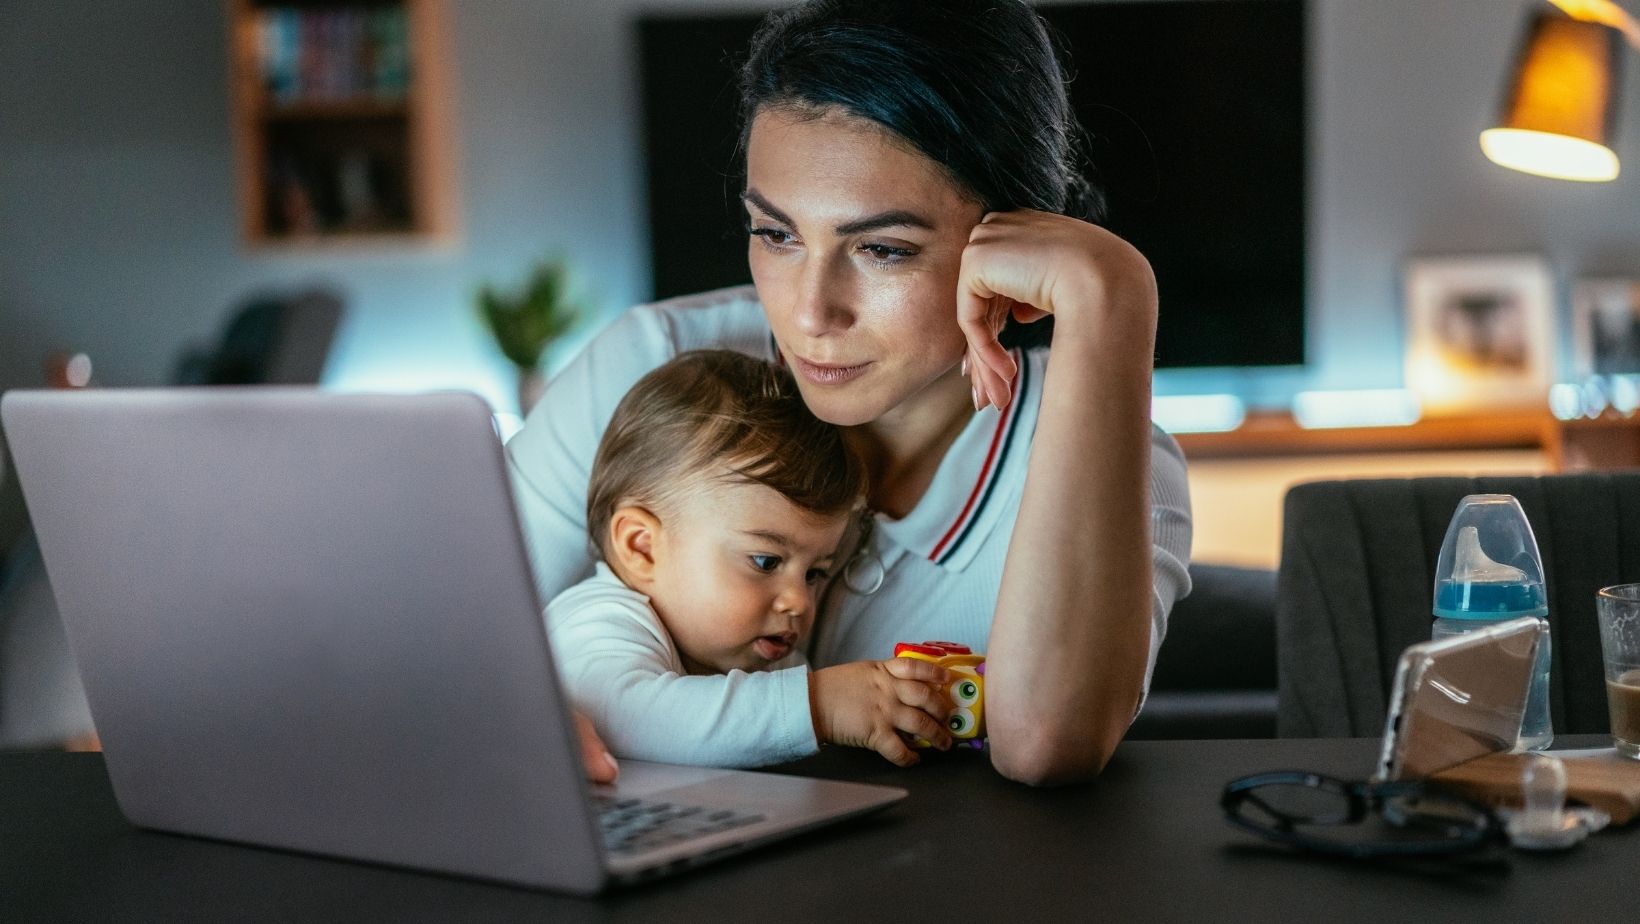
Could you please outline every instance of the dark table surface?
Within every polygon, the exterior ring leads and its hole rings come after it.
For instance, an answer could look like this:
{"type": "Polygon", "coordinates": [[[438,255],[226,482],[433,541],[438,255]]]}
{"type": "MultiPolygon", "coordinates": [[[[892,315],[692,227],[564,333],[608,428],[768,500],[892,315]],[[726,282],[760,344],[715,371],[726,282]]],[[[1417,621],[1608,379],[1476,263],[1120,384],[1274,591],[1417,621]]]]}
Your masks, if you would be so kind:
{"type": "MultiPolygon", "coordinates": [[[[529,920],[856,920],[1309,920],[1391,922],[1416,920],[1633,921],[1640,906],[1640,835],[1634,828],[1603,832],[1567,854],[1512,854],[1505,873],[1381,867],[1303,857],[1265,846],[1223,824],[1216,800],[1225,780],[1254,771],[1299,768],[1362,779],[1370,771],[1378,746],[1375,740],[1128,741],[1098,781],[1075,787],[1039,791],[1001,780],[979,753],[936,755],[917,768],[899,771],[866,751],[831,750],[780,770],[904,786],[911,797],[887,811],[653,884],[589,900],[143,831],[120,817],[98,754],[0,753],[0,918],[7,920],[529,920]]],[[[1561,742],[1568,746],[1604,743],[1585,735],[1561,742]]]]}

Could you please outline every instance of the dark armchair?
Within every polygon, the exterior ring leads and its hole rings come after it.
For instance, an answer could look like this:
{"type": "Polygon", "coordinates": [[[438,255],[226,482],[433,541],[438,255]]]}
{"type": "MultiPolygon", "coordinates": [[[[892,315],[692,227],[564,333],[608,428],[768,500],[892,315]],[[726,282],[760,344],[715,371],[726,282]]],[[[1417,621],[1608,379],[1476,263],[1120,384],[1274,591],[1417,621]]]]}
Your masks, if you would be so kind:
{"type": "Polygon", "coordinates": [[[1594,594],[1603,586],[1640,580],[1640,471],[1531,477],[1427,478],[1320,482],[1296,486],[1287,493],[1277,612],[1280,705],[1278,726],[1282,737],[1371,736],[1381,735],[1395,663],[1405,646],[1430,638],[1435,560],[1452,513],[1463,495],[1498,492],[1517,496],[1532,525],[1544,562],[1553,646],[1550,699],[1553,722],[1558,733],[1603,733],[1609,729],[1594,594]]]}
{"type": "Polygon", "coordinates": [[[251,299],[235,312],[216,345],[187,350],[179,361],[172,380],[179,385],[310,384],[319,383],[344,306],[337,295],[316,288],[290,295],[265,295],[251,299]]]}

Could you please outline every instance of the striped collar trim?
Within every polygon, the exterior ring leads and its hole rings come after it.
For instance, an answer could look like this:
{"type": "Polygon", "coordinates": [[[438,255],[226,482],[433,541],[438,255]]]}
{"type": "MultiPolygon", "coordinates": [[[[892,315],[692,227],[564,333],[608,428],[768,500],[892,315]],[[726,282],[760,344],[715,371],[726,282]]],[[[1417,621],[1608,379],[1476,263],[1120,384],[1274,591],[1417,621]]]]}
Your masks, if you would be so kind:
{"type": "Polygon", "coordinates": [[[929,560],[944,565],[951,564],[973,535],[975,525],[986,510],[1000,480],[998,475],[1004,469],[1015,444],[1020,422],[1024,415],[1021,411],[1028,399],[1031,386],[1029,364],[1018,350],[1013,352],[1019,373],[1014,396],[1005,413],[1000,415],[981,471],[963,507],[937,544],[927,555],[929,560]]]}
{"type": "Polygon", "coordinates": [[[1035,384],[1030,359],[1022,350],[1011,351],[1019,368],[1013,399],[1003,413],[990,410],[977,413],[949,450],[921,503],[903,519],[892,520],[878,514],[877,524],[884,537],[933,563],[960,571],[973,558],[994,522],[1008,484],[1019,479],[1007,476],[1008,466],[1025,456],[1030,427],[1034,416],[1035,384]]]}

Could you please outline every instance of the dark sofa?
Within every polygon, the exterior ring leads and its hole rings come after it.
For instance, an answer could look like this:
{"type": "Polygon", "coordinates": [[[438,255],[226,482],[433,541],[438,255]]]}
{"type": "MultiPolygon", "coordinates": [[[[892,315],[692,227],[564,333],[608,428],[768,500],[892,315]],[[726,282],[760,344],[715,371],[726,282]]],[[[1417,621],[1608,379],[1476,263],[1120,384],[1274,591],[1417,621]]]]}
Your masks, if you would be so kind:
{"type": "Polygon", "coordinates": [[[1170,617],[1168,633],[1158,657],[1147,702],[1129,732],[1128,739],[1213,738],[1268,738],[1276,736],[1277,674],[1275,617],[1276,601],[1276,572],[1268,570],[1197,564],[1191,566],[1193,593],[1176,604],[1170,617]]]}

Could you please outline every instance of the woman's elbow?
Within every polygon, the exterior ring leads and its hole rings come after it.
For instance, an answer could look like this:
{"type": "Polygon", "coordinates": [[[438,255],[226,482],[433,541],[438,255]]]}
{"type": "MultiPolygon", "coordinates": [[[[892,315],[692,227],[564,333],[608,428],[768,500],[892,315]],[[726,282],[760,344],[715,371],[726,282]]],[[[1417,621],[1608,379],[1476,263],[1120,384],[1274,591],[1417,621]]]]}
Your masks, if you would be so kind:
{"type": "Polygon", "coordinates": [[[992,733],[988,742],[992,765],[1005,778],[1031,786],[1054,786],[1088,781],[1098,776],[1112,757],[1125,729],[1111,734],[1078,734],[1059,729],[1042,729],[1011,733],[992,733]]]}

